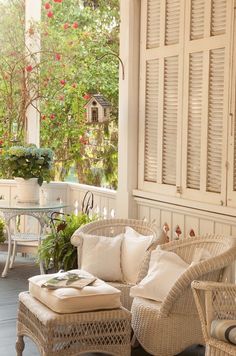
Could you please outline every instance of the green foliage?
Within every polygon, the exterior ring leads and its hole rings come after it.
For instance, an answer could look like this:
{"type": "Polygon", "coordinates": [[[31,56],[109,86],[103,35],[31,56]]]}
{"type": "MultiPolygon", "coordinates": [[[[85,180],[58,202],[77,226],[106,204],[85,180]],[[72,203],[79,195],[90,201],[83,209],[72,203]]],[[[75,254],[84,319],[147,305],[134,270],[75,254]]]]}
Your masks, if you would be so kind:
{"type": "Polygon", "coordinates": [[[5,241],[6,237],[5,238],[5,233],[4,228],[5,230],[5,225],[4,221],[0,218],[0,243],[3,243],[5,241]]]}
{"type": "Polygon", "coordinates": [[[39,185],[42,185],[43,181],[45,180],[49,182],[51,177],[51,173],[53,158],[53,153],[51,149],[45,148],[38,148],[34,145],[24,146],[14,146],[8,149],[4,150],[0,158],[0,162],[2,167],[3,167],[9,178],[16,177],[20,177],[26,179],[34,178],[38,178],[39,185]]]}
{"type": "MultiPolygon", "coordinates": [[[[43,240],[38,252],[38,256],[39,260],[43,260],[45,265],[46,269],[53,267],[57,271],[61,269],[65,270],[65,271],[77,268],[77,251],[76,247],[72,245],[70,241],[71,237],[76,230],[81,226],[93,220],[86,215],[87,214],[81,213],[77,215],[72,214],[66,218],[66,227],[58,232],[53,231],[43,240]]],[[[60,225],[60,222],[56,223],[60,225]]]]}
{"type": "Polygon", "coordinates": [[[1,54],[0,61],[0,146],[10,146],[12,140],[17,139],[23,144],[25,135],[26,121],[26,110],[31,104],[35,104],[35,100],[40,100],[40,108],[41,128],[40,137],[42,146],[51,147],[55,155],[55,180],[64,180],[72,166],[77,167],[79,183],[102,185],[115,188],[117,183],[117,156],[113,150],[117,151],[118,99],[118,59],[110,55],[102,56],[109,53],[119,54],[119,0],[65,0],[60,3],[56,2],[50,2],[50,9],[46,9],[45,5],[48,1],[42,1],[42,20],[40,25],[32,23],[28,33],[29,37],[34,36],[36,32],[41,34],[42,47],[40,54],[40,64],[36,60],[38,53],[33,53],[28,50],[29,54],[24,55],[24,0],[0,0],[1,20],[0,24],[1,54]],[[85,117],[85,111],[84,106],[92,93],[101,93],[111,102],[113,110],[111,120],[106,128],[106,139],[99,141],[97,131],[104,132],[101,125],[88,126],[85,117]],[[49,12],[53,14],[52,18],[48,16],[49,12]]]}

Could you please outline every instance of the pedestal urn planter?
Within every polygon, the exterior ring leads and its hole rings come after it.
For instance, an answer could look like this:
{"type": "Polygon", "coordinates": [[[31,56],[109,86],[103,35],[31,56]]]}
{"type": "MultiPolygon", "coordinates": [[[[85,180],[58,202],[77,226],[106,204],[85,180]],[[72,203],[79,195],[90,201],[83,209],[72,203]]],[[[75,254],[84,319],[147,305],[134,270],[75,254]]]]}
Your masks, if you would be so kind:
{"type": "Polygon", "coordinates": [[[38,182],[38,178],[34,178],[26,179],[18,177],[15,177],[14,180],[16,181],[17,193],[17,202],[20,203],[35,203],[35,204],[39,202],[39,192],[40,188],[38,182]]]}
{"type": "Polygon", "coordinates": [[[0,163],[5,174],[5,178],[14,178],[17,186],[17,202],[22,203],[39,203],[39,191],[44,181],[49,182],[51,178],[51,174],[53,159],[53,153],[51,149],[47,148],[39,148],[32,144],[29,144],[24,146],[14,146],[7,148],[3,148],[0,158],[0,163]]]}

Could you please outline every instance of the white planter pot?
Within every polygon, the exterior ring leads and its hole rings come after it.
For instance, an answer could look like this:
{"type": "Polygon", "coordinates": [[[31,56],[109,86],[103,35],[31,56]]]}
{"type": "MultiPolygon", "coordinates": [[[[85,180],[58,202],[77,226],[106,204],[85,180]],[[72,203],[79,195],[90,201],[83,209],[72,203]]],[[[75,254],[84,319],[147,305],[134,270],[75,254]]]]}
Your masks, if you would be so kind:
{"type": "Polygon", "coordinates": [[[39,191],[38,178],[32,178],[25,180],[25,179],[17,177],[13,179],[16,181],[17,187],[17,202],[22,203],[38,203],[39,201],[39,191]]]}

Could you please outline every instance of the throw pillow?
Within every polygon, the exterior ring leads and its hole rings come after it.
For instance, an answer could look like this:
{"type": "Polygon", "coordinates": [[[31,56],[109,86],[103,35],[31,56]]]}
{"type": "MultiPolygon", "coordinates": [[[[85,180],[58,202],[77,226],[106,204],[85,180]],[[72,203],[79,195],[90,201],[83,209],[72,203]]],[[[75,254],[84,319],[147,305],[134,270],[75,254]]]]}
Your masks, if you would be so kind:
{"type": "Polygon", "coordinates": [[[206,249],[204,248],[196,248],[194,252],[192,260],[192,264],[194,263],[198,263],[203,261],[212,257],[211,253],[206,249]]]}
{"type": "Polygon", "coordinates": [[[82,269],[105,281],[122,281],[121,262],[121,245],[123,237],[122,234],[115,237],[95,236],[84,236],[83,239],[82,249],[81,264],[81,269],[82,269]]]}
{"type": "Polygon", "coordinates": [[[124,279],[127,283],[135,284],[138,276],[140,265],[145,255],[146,251],[152,242],[154,236],[146,236],[139,233],[130,227],[126,227],[122,244],[121,262],[124,279]]]}
{"type": "Polygon", "coordinates": [[[178,255],[170,251],[163,250],[158,246],[156,250],[152,251],[150,260],[149,269],[147,275],[140,283],[135,286],[131,288],[130,293],[131,297],[141,297],[151,299],[157,301],[163,301],[177,280],[185,270],[190,266],[186,262],[181,259],[178,255]]]}
{"type": "Polygon", "coordinates": [[[211,324],[211,336],[219,340],[228,342],[234,344],[236,344],[236,320],[213,320],[211,324]]]}

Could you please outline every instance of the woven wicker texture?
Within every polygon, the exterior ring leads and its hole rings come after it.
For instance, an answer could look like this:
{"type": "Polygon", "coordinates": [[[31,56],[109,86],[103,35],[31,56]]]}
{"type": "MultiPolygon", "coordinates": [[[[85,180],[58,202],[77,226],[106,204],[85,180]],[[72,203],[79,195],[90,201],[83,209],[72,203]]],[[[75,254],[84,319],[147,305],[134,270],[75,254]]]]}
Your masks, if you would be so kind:
{"type": "MultiPolygon", "coordinates": [[[[150,223],[139,220],[129,219],[107,219],[105,220],[96,221],[85,225],[76,230],[71,239],[71,243],[77,247],[78,253],[78,268],[80,268],[81,264],[82,243],[81,242],[83,237],[90,235],[113,237],[117,235],[125,232],[125,227],[129,226],[141,234],[148,236],[153,235],[156,239],[156,233],[157,227],[150,223]]],[[[119,282],[113,282],[105,281],[121,291],[121,302],[124,307],[130,311],[133,299],[129,295],[130,289],[132,286],[132,284],[128,284],[124,281],[123,283],[119,282]]],[[[145,275],[145,270],[147,273],[147,267],[143,268],[142,265],[142,275],[145,275]]]]}
{"type": "Polygon", "coordinates": [[[191,263],[193,258],[195,249],[200,247],[208,250],[212,257],[199,263],[194,264],[183,273],[176,282],[165,299],[162,303],[155,302],[144,298],[134,298],[131,310],[132,314],[132,326],[135,334],[138,340],[145,350],[153,355],[164,356],[177,354],[192,344],[204,344],[200,323],[191,288],[191,282],[197,279],[218,281],[222,279],[225,269],[234,262],[236,255],[236,248],[234,239],[209,234],[201,237],[190,237],[168,243],[161,246],[161,249],[175,252],[186,262],[191,263]]]}
{"type": "Polygon", "coordinates": [[[28,292],[24,292],[19,294],[19,305],[17,323],[17,335],[18,339],[16,344],[17,356],[21,356],[24,348],[23,336],[29,336],[37,345],[42,356],[66,356],[77,355],[87,352],[102,352],[118,356],[125,355],[130,355],[130,337],[131,331],[130,322],[131,316],[130,312],[123,308],[111,310],[81,313],[67,314],[57,314],[30,296],[28,292]]]}
{"type": "Polygon", "coordinates": [[[211,282],[205,282],[193,281],[192,286],[193,292],[199,316],[206,345],[206,356],[219,356],[236,355],[236,346],[226,342],[218,340],[210,336],[210,331],[212,320],[220,320],[224,319],[231,320],[236,320],[236,286],[235,284],[211,282]]]}

